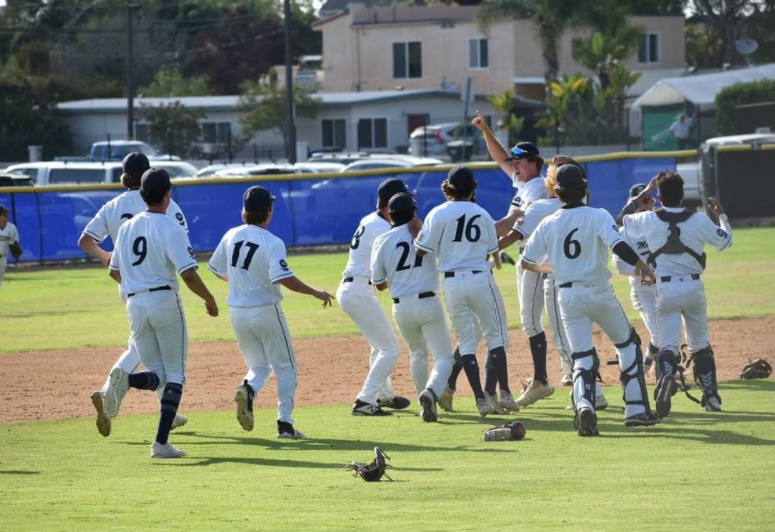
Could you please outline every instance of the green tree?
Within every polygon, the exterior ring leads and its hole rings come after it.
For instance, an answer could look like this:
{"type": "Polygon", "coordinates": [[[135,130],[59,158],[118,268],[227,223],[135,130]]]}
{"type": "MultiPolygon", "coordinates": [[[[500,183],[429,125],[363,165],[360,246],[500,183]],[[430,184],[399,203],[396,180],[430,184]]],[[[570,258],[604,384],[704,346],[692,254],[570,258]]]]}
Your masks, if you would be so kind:
{"type": "MultiPolygon", "coordinates": [[[[260,83],[246,82],[242,85],[242,92],[238,107],[243,113],[240,120],[244,136],[248,138],[261,130],[278,128],[281,132],[287,152],[288,142],[289,124],[287,118],[287,97],[286,90],[277,86],[276,75],[268,75],[260,83]]],[[[315,119],[320,109],[320,100],[314,97],[312,92],[305,88],[294,85],[294,105],[296,117],[315,119]]]]}
{"type": "Polygon", "coordinates": [[[599,32],[595,32],[587,39],[574,39],[572,43],[573,48],[572,53],[574,59],[589,69],[595,72],[603,89],[607,89],[611,86],[610,77],[610,71],[618,62],[631,54],[641,43],[643,34],[641,30],[634,26],[625,23],[618,27],[614,35],[605,35],[599,32]]]}
{"type": "Polygon", "coordinates": [[[198,152],[198,143],[201,133],[200,121],[206,117],[206,113],[200,109],[191,109],[179,102],[175,102],[168,105],[153,106],[143,105],[140,112],[140,116],[149,123],[149,139],[151,144],[168,154],[177,155],[183,158],[193,155],[198,152]]]}
{"type": "Polygon", "coordinates": [[[525,117],[518,117],[515,112],[514,99],[515,93],[511,88],[499,94],[487,96],[487,99],[493,106],[498,114],[498,118],[497,127],[505,128],[508,132],[509,140],[509,145],[516,143],[524,127],[525,121],[525,117]]]}
{"type": "Polygon", "coordinates": [[[138,93],[146,97],[172,97],[195,96],[204,96],[209,94],[209,80],[207,76],[198,76],[189,78],[185,78],[182,74],[179,65],[175,64],[169,64],[163,66],[157,73],[153,81],[148,85],[138,89],[138,93]]]}

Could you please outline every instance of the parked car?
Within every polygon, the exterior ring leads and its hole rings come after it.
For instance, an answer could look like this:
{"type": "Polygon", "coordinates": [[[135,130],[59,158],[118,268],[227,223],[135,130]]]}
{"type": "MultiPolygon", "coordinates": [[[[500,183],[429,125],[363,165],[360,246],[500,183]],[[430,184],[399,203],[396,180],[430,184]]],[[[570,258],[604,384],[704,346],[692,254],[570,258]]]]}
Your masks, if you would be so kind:
{"type": "Polygon", "coordinates": [[[309,162],[325,162],[340,163],[346,165],[356,161],[371,157],[371,154],[364,152],[333,152],[331,153],[315,153],[310,157],[309,162]]]}
{"type": "Polygon", "coordinates": [[[437,155],[445,156],[449,155],[448,146],[450,142],[466,139],[472,142],[473,154],[479,153],[483,142],[481,133],[471,125],[464,126],[455,122],[418,127],[409,136],[410,153],[415,156],[430,156],[437,155]]]}
{"type": "Polygon", "coordinates": [[[236,177],[248,177],[268,175],[293,174],[302,173],[295,167],[288,163],[264,163],[266,164],[248,165],[243,167],[227,169],[216,173],[213,177],[233,178],[236,177]]]}
{"type": "MultiPolygon", "coordinates": [[[[39,186],[71,184],[105,184],[120,183],[123,170],[120,162],[74,162],[46,161],[48,162],[25,163],[8,167],[7,171],[26,175],[31,179],[34,185],[39,186]]],[[[193,177],[196,173],[196,167],[184,161],[150,160],[151,166],[165,169],[173,177],[193,177]]]]}
{"type": "Polygon", "coordinates": [[[396,167],[406,168],[426,166],[433,166],[444,163],[439,159],[404,156],[400,157],[380,158],[369,158],[351,163],[344,167],[340,172],[350,172],[370,170],[375,170],[389,168],[398,168],[396,167]]]}
{"type": "Polygon", "coordinates": [[[122,161],[125,156],[132,152],[142,152],[150,158],[158,156],[156,150],[144,142],[132,140],[113,140],[111,141],[101,141],[93,143],[89,154],[90,160],[99,162],[106,161],[122,161]]]}
{"type": "Polygon", "coordinates": [[[32,186],[33,185],[32,181],[30,177],[22,174],[2,172],[0,172],[0,187],[32,186]]]}
{"type": "Polygon", "coordinates": [[[303,173],[307,172],[310,173],[336,173],[341,171],[346,165],[341,163],[325,161],[306,161],[304,162],[298,162],[293,165],[303,173]]]}

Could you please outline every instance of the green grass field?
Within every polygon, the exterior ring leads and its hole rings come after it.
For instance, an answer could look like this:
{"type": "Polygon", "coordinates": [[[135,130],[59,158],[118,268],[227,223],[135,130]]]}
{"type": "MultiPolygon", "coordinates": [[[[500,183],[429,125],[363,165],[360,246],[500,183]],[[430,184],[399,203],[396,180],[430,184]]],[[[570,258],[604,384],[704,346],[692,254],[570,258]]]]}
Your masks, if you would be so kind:
{"type": "MultiPolygon", "coordinates": [[[[73,267],[8,273],[0,294],[0,353],[122,345],[128,336],[128,325],[124,308],[118,296],[116,284],[108,276],[106,269],[94,267],[73,267]]],[[[733,247],[725,253],[710,251],[705,279],[710,319],[766,316],[775,314],[775,278],[770,273],[775,270],[775,248],[765,243],[775,241],[775,228],[735,230],[733,247]]],[[[338,307],[322,311],[315,299],[286,292],[284,306],[292,333],[297,337],[319,336],[357,333],[355,326],[338,307]]],[[[227,285],[212,275],[202,263],[200,273],[215,295],[224,313],[216,320],[208,317],[200,300],[184,287],[181,291],[186,306],[191,342],[234,340],[225,302],[227,285]]],[[[346,261],[346,253],[334,254],[300,254],[291,256],[288,261],[298,276],[310,284],[335,292],[346,261]]],[[[506,305],[510,328],[519,325],[514,266],[507,266],[496,274],[506,305]]],[[[629,288],[625,277],[616,275],[613,280],[620,299],[632,319],[639,319],[629,303],[629,288]]],[[[383,293],[382,300],[386,310],[391,305],[387,295],[383,293]]]]}
{"type": "Polygon", "coordinates": [[[727,412],[707,414],[680,396],[670,417],[657,427],[627,430],[621,422],[620,398],[600,416],[601,437],[581,439],[572,429],[562,392],[519,414],[528,429],[525,442],[481,442],[481,431],[495,420],[475,416],[472,398],[456,399],[456,407],[463,412],[449,414],[436,424],[423,424],[412,410],[387,418],[354,418],[345,406],[300,408],[294,417],[309,439],[292,441],[274,439],[274,411],[258,411],[256,430],[243,433],[230,412],[190,413],[190,423],[172,434],[172,441],[190,454],[181,460],[152,461],[149,457],[156,416],[119,417],[108,440],[98,436],[90,418],[0,426],[0,529],[9,531],[74,530],[531,530],[657,531],[678,528],[728,532],[772,530],[775,417],[773,381],[736,381],[721,385],[727,412]],[[374,445],[380,445],[392,458],[391,482],[367,484],[341,469],[350,461],[370,462],[374,445]]]}

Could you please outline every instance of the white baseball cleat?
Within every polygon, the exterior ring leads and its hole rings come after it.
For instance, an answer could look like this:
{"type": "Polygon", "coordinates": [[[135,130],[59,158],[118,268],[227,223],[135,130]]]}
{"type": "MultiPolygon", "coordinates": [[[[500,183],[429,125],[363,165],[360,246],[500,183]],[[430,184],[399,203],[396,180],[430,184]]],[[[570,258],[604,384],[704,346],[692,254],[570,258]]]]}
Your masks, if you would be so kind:
{"type": "Polygon", "coordinates": [[[253,398],[250,388],[247,385],[247,380],[246,382],[235,390],[236,414],[237,419],[242,428],[246,431],[252,431],[254,427],[253,398]]]}
{"type": "Polygon", "coordinates": [[[513,395],[509,392],[505,392],[501,390],[499,395],[498,402],[499,406],[508,412],[519,412],[519,406],[514,399],[513,395]]]}
{"type": "Polygon", "coordinates": [[[91,395],[91,399],[97,413],[96,425],[100,434],[104,437],[110,436],[112,425],[111,419],[105,416],[104,409],[103,395],[101,391],[94,391],[91,395]]]}
{"type": "Polygon", "coordinates": [[[179,427],[186,425],[188,421],[188,417],[178,414],[176,414],[176,415],[171,426],[171,430],[173,430],[179,427]]]}
{"type": "Polygon", "coordinates": [[[549,396],[554,392],[554,387],[549,380],[546,384],[534,379],[528,379],[527,384],[522,393],[516,401],[517,404],[521,407],[525,407],[533,404],[540,400],[549,396]]]}
{"type": "Polygon", "coordinates": [[[453,412],[453,401],[454,395],[456,390],[447,386],[446,386],[444,391],[438,400],[438,405],[443,410],[447,412],[453,412]]]}
{"type": "Polygon", "coordinates": [[[104,403],[104,413],[106,417],[113,418],[117,416],[122,401],[129,389],[128,373],[121,368],[117,367],[110,372],[109,378],[108,387],[103,399],[104,403]]]}
{"type": "Polygon", "coordinates": [[[185,452],[172,446],[169,441],[163,445],[158,442],[154,442],[152,445],[151,457],[164,459],[169,458],[179,458],[187,456],[185,452]]]}

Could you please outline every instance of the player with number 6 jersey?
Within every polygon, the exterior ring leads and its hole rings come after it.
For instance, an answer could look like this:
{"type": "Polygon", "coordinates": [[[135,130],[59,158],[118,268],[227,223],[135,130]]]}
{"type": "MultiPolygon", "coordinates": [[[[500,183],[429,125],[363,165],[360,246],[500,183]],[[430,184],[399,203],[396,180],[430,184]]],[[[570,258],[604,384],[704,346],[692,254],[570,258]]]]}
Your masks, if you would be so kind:
{"type": "Polygon", "coordinates": [[[478,184],[469,168],[460,166],[452,169],[442,186],[447,202],[432,209],[425,220],[422,228],[415,241],[418,257],[432,252],[438,259],[438,269],[442,274],[447,308],[457,334],[462,365],[477,401],[477,409],[482,416],[494,413],[505,414],[506,410],[500,403],[507,404],[511,410],[518,411],[509,388],[507,359],[508,337],[505,312],[499,302],[500,294],[487,261],[488,255],[494,254],[497,263],[498,240],[493,219],[484,209],[471,201],[478,184]],[[482,390],[478,364],[476,356],[478,338],[475,324],[478,320],[487,348],[485,390],[482,390]],[[500,387],[501,396],[500,401],[496,396],[496,387],[500,387]]]}
{"type": "Polygon", "coordinates": [[[208,264],[211,271],[229,283],[228,301],[231,320],[239,348],[248,369],[242,384],[236,389],[237,419],[244,430],[251,431],[254,427],[253,404],[257,395],[266,385],[273,372],[277,377],[278,412],[277,421],[277,438],[303,438],[304,434],[296,429],[292,418],[297,382],[298,366],[285,315],[280,304],[282,297],[280,284],[291,290],[320,299],[325,307],[330,306],[332,296],[324,291],[313,288],[299,280],[288,265],[284,242],[267,230],[274,213],[274,197],[265,187],[253,186],[244,193],[242,215],[244,224],[229,230],[219,243],[208,264]]]}
{"type": "Polygon", "coordinates": [[[420,223],[416,216],[417,207],[412,196],[406,192],[394,195],[389,204],[389,212],[393,228],[376,239],[372,253],[371,265],[374,285],[381,291],[389,287],[393,302],[393,315],[399,330],[409,346],[411,372],[421,407],[421,418],[427,422],[438,421],[437,402],[444,390],[454,364],[451,334],[439,293],[439,281],[433,253],[418,257],[413,246],[414,233],[418,232],[420,223]],[[430,378],[428,374],[428,343],[433,354],[434,363],[430,378]]]}
{"type": "MultiPolygon", "coordinates": [[[[119,229],[124,223],[145,210],[146,206],[140,193],[141,176],[151,167],[145,154],[138,152],[127,154],[122,163],[123,171],[121,182],[128,190],[103,205],[84,230],[78,242],[80,248],[96,258],[100,259],[105,266],[109,264],[112,253],[102,249],[99,245],[110,235],[115,246],[119,229]]],[[[101,390],[95,391],[90,395],[97,414],[96,423],[99,433],[106,437],[110,435],[112,424],[111,419],[104,416],[103,398],[110,384],[110,377],[108,376],[101,390]]],[[[134,372],[141,363],[135,346],[130,337],[127,347],[111,369],[119,367],[129,373],[134,372]]],[[[180,208],[171,198],[166,215],[188,232],[187,222],[180,208]]],[[[172,429],[187,423],[187,417],[177,414],[172,429]]],[[[164,388],[159,388],[157,392],[160,400],[164,388]]]]}
{"type": "Polygon", "coordinates": [[[598,374],[599,363],[593,341],[593,323],[597,323],[614,344],[617,353],[625,404],[625,426],[652,425],[661,420],[651,413],[643,375],[640,340],[628,321],[614,294],[610,281],[611,274],[607,266],[609,247],[626,262],[637,267],[643,275],[653,281],[653,274],[632,248],[621,240],[613,219],[607,211],[586,206],[583,202],[587,195],[587,182],[579,166],[565,164],[557,170],[555,192],[563,204],[562,208],[542,221],[529,239],[522,260],[524,268],[541,273],[553,273],[559,293],[560,312],[573,353],[574,371],[573,397],[576,414],[574,422],[580,436],[593,436],[598,434],[595,406],[595,381],[598,374]]]}

